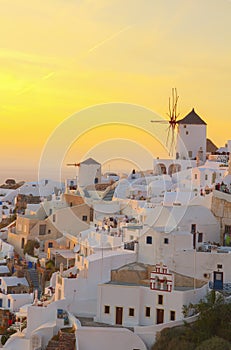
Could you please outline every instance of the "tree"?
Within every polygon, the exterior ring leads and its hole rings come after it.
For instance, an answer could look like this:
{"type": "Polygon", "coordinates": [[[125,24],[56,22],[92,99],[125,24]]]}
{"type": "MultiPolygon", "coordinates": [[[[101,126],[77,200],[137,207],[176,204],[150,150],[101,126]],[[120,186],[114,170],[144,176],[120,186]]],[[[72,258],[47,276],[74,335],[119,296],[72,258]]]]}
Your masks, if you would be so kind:
{"type": "MultiPolygon", "coordinates": [[[[181,327],[177,327],[162,330],[159,337],[153,346],[152,350],[198,350],[227,350],[231,350],[231,303],[226,303],[224,297],[218,292],[210,291],[204,300],[202,300],[197,304],[190,304],[188,310],[193,310],[197,313],[199,313],[198,319],[194,323],[190,324],[185,323],[185,325],[181,327]],[[214,341],[215,347],[211,347],[214,341]]],[[[183,307],[186,314],[187,312],[187,307],[183,307]]]]}
{"type": "Polygon", "coordinates": [[[23,253],[25,254],[23,255],[27,254],[31,256],[34,256],[34,248],[38,248],[40,247],[40,243],[36,240],[28,240],[24,247],[23,253]]]}
{"type": "Polygon", "coordinates": [[[216,336],[214,337],[212,337],[204,341],[198,346],[197,346],[195,350],[231,350],[231,346],[229,341],[223,339],[216,336]]]}

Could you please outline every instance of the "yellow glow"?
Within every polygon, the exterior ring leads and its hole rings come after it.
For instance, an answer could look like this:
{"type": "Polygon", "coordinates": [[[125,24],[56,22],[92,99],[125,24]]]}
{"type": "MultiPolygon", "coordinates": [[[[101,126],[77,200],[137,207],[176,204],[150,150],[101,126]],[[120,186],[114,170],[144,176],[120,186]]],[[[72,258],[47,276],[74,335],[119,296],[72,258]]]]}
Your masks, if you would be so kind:
{"type": "MultiPolygon", "coordinates": [[[[31,165],[36,168],[45,142],[59,123],[72,114],[84,108],[100,103],[123,102],[145,106],[165,117],[168,109],[168,98],[172,87],[177,87],[180,96],[179,109],[181,118],[194,107],[198,114],[208,123],[208,135],[218,146],[222,146],[230,137],[230,109],[231,49],[230,40],[231,24],[230,19],[231,3],[227,1],[218,2],[214,0],[195,1],[173,0],[166,2],[162,1],[124,0],[113,1],[101,0],[97,1],[85,0],[51,0],[43,4],[38,0],[18,0],[14,2],[2,0],[0,16],[0,59],[1,63],[0,82],[1,148],[0,159],[2,168],[12,170],[17,168],[29,169],[31,165]]],[[[95,130],[86,135],[88,140],[78,140],[82,155],[102,139],[104,132],[95,130]]],[[[147,135],[142,136],[138,130],[133,130],[134,138],[146,147],[153,144],[147,135]]],[[[129,138],[129,131],[125,128],[121,132],[124,138],[129,138]]],[[[109,128],[105,132],[112,138],[109,128]]]]}

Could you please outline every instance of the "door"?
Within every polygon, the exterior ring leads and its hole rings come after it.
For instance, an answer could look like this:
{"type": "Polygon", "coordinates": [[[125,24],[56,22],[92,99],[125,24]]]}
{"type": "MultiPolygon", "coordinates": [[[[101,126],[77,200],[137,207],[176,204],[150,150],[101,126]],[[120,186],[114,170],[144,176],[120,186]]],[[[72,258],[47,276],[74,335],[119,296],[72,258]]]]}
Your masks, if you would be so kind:
{"type": "Polygon", "coordinates": [[[164,310],[162,309],[157,309],[156,312],[156,323],[159,324],[163,323],[164,321],[164,310]]]}
{"type": "Polygon", "coordinates": [[[213,275],[214,283],[214,290],[222,290],[223,288],[223,272],[220,272],[214,271],[213,275]]]}
{"type": "Polygon", "coordinates": [[[116,324],[118,325],[122,325],[123,313],[123,308],[121,307],[116,307],[116,324]]]}

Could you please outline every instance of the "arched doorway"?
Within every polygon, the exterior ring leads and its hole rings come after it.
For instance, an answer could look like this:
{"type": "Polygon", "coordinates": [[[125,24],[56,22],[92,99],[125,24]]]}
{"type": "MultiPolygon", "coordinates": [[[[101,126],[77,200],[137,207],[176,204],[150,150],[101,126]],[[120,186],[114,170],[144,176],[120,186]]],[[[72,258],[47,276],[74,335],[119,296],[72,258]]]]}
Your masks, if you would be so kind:
{"type": "Polygon", "coordinates": [[[168,173],[171,177],[171,175],[180,171],[181,171],[181,165],[179,164],[171,164],[168,169],[168,173]]]}

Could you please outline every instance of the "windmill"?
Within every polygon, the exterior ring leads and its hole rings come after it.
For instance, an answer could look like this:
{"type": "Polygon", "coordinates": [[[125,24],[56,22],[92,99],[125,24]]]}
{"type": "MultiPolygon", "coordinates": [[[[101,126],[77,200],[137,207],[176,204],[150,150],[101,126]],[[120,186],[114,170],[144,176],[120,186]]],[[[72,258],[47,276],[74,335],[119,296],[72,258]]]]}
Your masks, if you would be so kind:
{"type": "Polygon", "coordinates": [[[173,156],[173,152],[175,147],[175,130],[177,126],[178,121],[177,120],[179,113],[177,113],[177,105],[179,97],[177,94],[177,90],[176,88],[172,88],[172,97],[169,97],[169,110],[167,114],[169,118],[169,120],[151,120],[152,123],[156,123],[169,124],[168,129],[166,144],[166,145],[169,150],[169,155],[173,156]]]}

